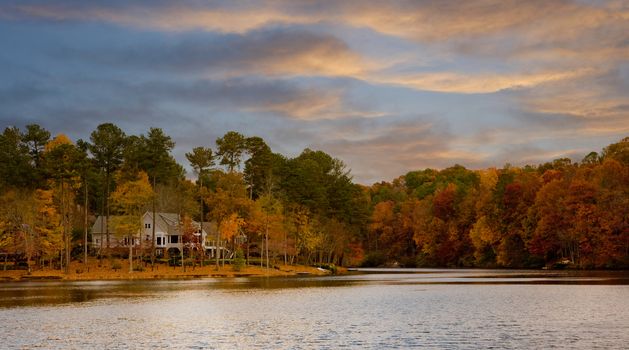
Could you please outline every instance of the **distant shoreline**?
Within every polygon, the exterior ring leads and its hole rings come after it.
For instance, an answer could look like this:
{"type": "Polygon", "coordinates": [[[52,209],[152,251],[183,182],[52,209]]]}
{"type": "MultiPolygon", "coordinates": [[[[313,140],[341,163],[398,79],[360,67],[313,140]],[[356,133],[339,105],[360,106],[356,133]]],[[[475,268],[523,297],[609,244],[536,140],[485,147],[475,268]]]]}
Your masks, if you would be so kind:
{"type": "MultiPolygon", "coordinates": [[[[102,261],[99,267],[97,259],[90,259],[87,265],[80,262],[71,262],[70,271],[67,275],[61,270],[48,268],[33,270],[30,275],[26,270],[0,270],[0,282],[31,281],[82,281],[105,280],[156,280],[179,279],[212,278],[261,277],[301,276],[314,275],[330,275],[330,271],[308,266],[298,265],[275,265],[269,268],[257,266],[244,266],[238,271],[231,265],[222,266],[217,270],[215,265],[193,267],[188,265],[185,270],[179,266],[169,266],[156,263],[153,269],[149,264],[141,271],[129,272],[129,265],[127,260],[116,260],[120,268],[114,269],[109,261],[102,261]]],[[[341,269],[336,273],[344,273],[346,269],[341,269]]]]}

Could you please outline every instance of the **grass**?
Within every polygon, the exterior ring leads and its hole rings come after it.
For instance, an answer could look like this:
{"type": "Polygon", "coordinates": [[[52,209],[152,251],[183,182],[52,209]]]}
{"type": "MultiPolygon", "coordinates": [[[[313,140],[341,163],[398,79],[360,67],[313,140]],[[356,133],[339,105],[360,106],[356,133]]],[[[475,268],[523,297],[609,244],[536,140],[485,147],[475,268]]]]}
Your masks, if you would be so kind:
{"type": "MultiPolygon", "coordinates": [[[[186,266],[185,270],[180,266],[168,266],[168,264],[142,265],[134,261],[134,271],[129,273],[129,263],[127,259],[115,259],[111,261],[102,260],[100,267],[97,258],[90,258],[86,265],[79,261],[74,261],[70,264],[69,275],[59,270],[45,268],[41,269],[33,269],[32,277],[44,279],[83,280],[111,280],[189,278],[211,277],[274,276],[291,276],[306,272],[313,275],[322,275],[327,274],[314,267],[295,265],[277,265],[268,269],[258,266],[243,266],[239,271],[235,271],[231,265],[226,265],[216,270],[215,265],[203,266],[186,266]]],[[[28,272],[21,270],[0,271],[0,281],[20,280],[28,272]]]]}

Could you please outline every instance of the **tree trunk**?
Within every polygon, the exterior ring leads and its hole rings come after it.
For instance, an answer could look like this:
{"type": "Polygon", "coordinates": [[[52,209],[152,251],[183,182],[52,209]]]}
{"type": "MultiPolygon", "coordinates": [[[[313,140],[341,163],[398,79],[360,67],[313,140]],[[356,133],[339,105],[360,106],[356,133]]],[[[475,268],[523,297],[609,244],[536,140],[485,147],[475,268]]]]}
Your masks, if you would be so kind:
{"type": "Polygon", "coordinates": [[[32,273],[31,272],[31,263],[30,265],[31,257],[31,250],[29,244],[29,239],[28,239],[30,235],[30,225],[29,227],[24,233],[25,233],[25,250],[27,254],[27,262],[28,274],[32,273]]]}
{"type": "Polygon", "coordinates": [[[129,237],[129,273],[132,273],[133,271],[133,258],[132,254],[133,242],[133,237],[131,234],[129,237]]]}
{"type": "Polygon", "coordinates": [[[100,245],[98,253],[99,265],[100,268],[100,261],[104,243],[103,237],[104,227],[104,216],[105,200],[103,196],[101,203],[100,218],[101,216],[100,229],[99,235],[100,237],[100,245]]]}
{"type": "Polygon", "coordinates": [[[264,240],[261,236],[261,246],[262,246],[260,250],[260,266],[261,268],[264,267],[264,249],[265,243],[264,245],[264,240]]]}
{"type": "Polygon", "coordinates": [[[267,223],[266,227],[266,231],[264,234],[264,238],[265,242],[264,244],[264,248],[266,252],[266,267],[268,270],[269,266],[269,226],[267,223]]]}
{"type": "Polygon", "coordinates": [[[110,175],[108,170],[106,173],[106,195],[104,201],[105,201],[106,219],[105,227],[106,231],[106,240],[107,240],[106,244],[107,256],[111,255],[110,254],[110,243],[109,222],[110,211],[109,204],[109,197],[108,199],[110,188],[110,175]]]}
{"type": "Polygon", "coordinates": [[[85,188],[84,195],[85,193],[84,206],[84,260],[84,264],[87,264],[88,252],[88,190],[87,181],[85,181],[85,188]]]}
{"type": "Polygon", "coordinates": [[[62,227],[63,237],[65,249],[65,268],[64,270],[67,275],[69,272],[70,252],[69,235],[67,231],[67,225],[65,195],[65,188],[63,179],[61,179],[61,195],[62,227]]]}
{"type": "Polygon", "coordinates": [[[219,268],[219,250],[220,232],[220,224],[222,221],[221,219],[218,223],[216,238],[215,246],[216,264],[216,270],[220,269],[219,268]]]}
{"type": "Polygon", "coordinates": [[[205,238],[207,238],[203,235],[204,231],[203,229],[204,217],[204,209],[203,198],[202,193],[203,193],[202,189],[203,187],[201,181],[201,175],[199,172],[200,198],[201,213],[200,228],[200,238],[201,260],[201,266],[203,266],[203,262],[205,257],[205,248],[204,250],[205,243],[205,238]]]}
{"type": "MultiPolygon", "coordinates": [[[[225,249],[221,249],[222,253],[221,256],[222,266],[224,269],[225,265],[225,249]]],[[[227,246],[226,242],[225,241],[224,247],[226,248],[227,246]]],[[[223,242],[221,242],[221,247],[223,247],[223,242]]]]}
{"type": "MultiPolygon", "coordinates": [[[[152,234],[151,255],[151,269],[153,270],[154,266],[155,254],[156,247],[155,249],[155,236],[156,210],[155,195],[153,196],[152,205],[152,234]]],[[[156,182],[155,175],[153,175],[153,191],[156,192],[155,186],[156,182]]]]}

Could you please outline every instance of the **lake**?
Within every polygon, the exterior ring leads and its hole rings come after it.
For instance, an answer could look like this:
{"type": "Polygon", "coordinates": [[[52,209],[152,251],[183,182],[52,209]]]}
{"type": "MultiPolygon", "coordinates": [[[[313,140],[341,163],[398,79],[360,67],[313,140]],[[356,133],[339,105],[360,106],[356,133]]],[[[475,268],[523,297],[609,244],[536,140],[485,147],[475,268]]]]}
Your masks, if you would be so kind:
{"type": "Polygon", "coordinates": [[[594,349],[627,348],[629,343],[629,274],[625,272],[597,272],[505,270],[394,269],[368,269],[346,275],[321,277],[207,279],[183,280],[62,282],[0,282],[0,348],[91,349],[167,348],[198,349],[327,349],[446,348],[451,349],[512,348],[535,349],[559,348],[594,349]]]}

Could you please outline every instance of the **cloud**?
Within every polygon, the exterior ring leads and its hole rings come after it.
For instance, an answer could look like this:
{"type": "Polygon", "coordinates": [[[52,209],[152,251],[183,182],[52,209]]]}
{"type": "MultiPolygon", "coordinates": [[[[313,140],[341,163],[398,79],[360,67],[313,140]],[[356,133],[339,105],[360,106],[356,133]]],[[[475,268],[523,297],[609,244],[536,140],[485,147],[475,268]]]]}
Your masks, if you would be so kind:
{"type": "Polygon", "coordinates": [[[472,164],[478,161],[479,155],[457,149],[452,144],[455,139],[449,131],[447,123],[429,116],[415,115],[407,116],[387,116],[370,119],[344,120],[329,122],[325,129],[330,133],[319,133],[326,136],[310,145],[314,148],[323,150],[343,160],[355,176],[355,180],[361,183],[367,184],[375,182],[384,178],[391,179],[403,174],[411,170],[429,167],[439,168],[458,163],[472,164]]]}
{"type": "MultiPolygon", "coordinates": [[[[192,38],[156,48],[145,47],[138,50],[125,50],[124,61],[141,66],[183,69],[224,70],[228,74],[303,75],[349,76],[376,83],[399,84],[412,88],[446,92],[485,93],[510,88],[534,85],[583,73],[599,62],[624,61],[629,54],[627,27],[629,7],[613,2],[603,2],[598,5],[572,1],[526,1],[481,0],[477,1],[406,1],[315,2],[271,1],[256,4],[224,2],[194,3],[150,2],[150,9],[146,2],[64,2],[52,4],[40,1],[16,2],[4,7],[5,16],[16,18],[40,18],[58,21],[101,21],[120,25],[166,31],[185,32],[200,30],[223,34],[218,38],[192,38]],[[449,71],[408,72],[406,76],[388,75],[381,71],[386,65],[372,61],[349,48],[347,44],[333,35],[322,34],[329,23],[360,28],[367,28],[375,32],[410,40],[443,52],[439,57],[449,59],[454,55],[467,55],[506,60],[514,64],[509,72],[484,71],[476,73],[449,71]],[[318,34],[302,28],[319,28],[318,34]]],[[[112,54],[95,52],[92,60],[104,59],[112,54]]],[[[417,60],[412,55],[406,60],[417,60]]]]}
{"type": "Polygon", "coordinates": [[[383,83],[399,85],[421,90],[444,92],[463,93],[492,93],[507,89],[517,89],[534,87],[541,84],[573,78],[589,74],[593,69],[582,69],[575,71],[550,71],[526,74],[520,73],[511,73],[499,74],[491,72],[479,73],[467,73],[445,72],[390,76],[377,79],[383,83]]]}
{"type": "Polygon", "coordinates": [[[57,3],[51,3],[44,1],[29,1],[25,2],[16,1],[1,8],[3,17],[15,19],[38,18],[54,21],[97,21],[113,23],[118,25],[167,31],[178,31],[201,30],[214,31],[226,33],[242,33],[276,23],[306,23],[314,21],[309,15],[288,14],[279,9],[261,4],[239,4],[227,2],[209,2],[204,5],[192,2],[152,1],[94,1],[90,2],[78,1],[68,1],[57,3]]]}
{"type": "Polygon", "coordinates": [[[443,168],[458,162],[468,167],[531,163],[599,148],[629,133],[628,110],[629,5],[625,2],[480,0],[474,1],[363,1],[347,2],[274,0],[265,2],[203,1],[63,1],[11,0],[0,3],[0,41],[6,49],[1,55],[0,74],[6,78],[0,85],[0,122],[9,123],[37,122],[84,137],[100,122],[116,121],[131,133],[144,132],[148,126],[162,127],[177,139],[180,162],[187,147],[212,144],[215,138],[232,129],[263,137],[279,151],[295,156],[304,147],[319,148],[346,161],[360,183],[394,178],[410,170],[428,167],[443,168]]]}
{"type": "Polygon", "coordinates": [[[360,74],[367,65],[359,54],[352,51],[344,42],[333,36],[296,29],[279,28],[250,32],[246,34],[228,34],[188,33],[158,41],[124,47],[96,49],[58,48],[55,57],[77,59],[90,62],[142,70],[187,73],[198,75],[228,77],[250,75],[279,76],[348,76],[360,74]]]}
{"type": "Polygon", "coordinates": [[[6,88],[0,88],[0,103],[6,108],[10,104],[15,104],[17,103],[22,104],[31,103],[48,94],[50,91],[44,87],[32,84],[19,83],[21,84],[15,84],[6,88]]]}
{"type": "Polygon", "coordinates": [[[129,93],[151,100],[158,104],[162,101],[169,101],[169,103],[182,103],[193,104],[209,109],[238,110],[242,112],[257,113],[269,113],[295,119],[330,119],[353,115],[369,113],[348,105],[343,97],[345,93],[343,86],[319,86],[292,80],[278,80],[249,77],[247,78],[233,78],[222,80],[205,79],[193,81],[155,81],[139,84],[130,84],[129,93]]]}
{"type": "Polygon", "coordinates": [[[608,135],[619,136],[629,132],[629,124],[626,119],[629,114],[629,102],[626,92],[629,87],[628,82],[619,70],[612,69],[589,76],[584,76],[555,82],[533,89],[527,89],[515,92],[513,96],[521,108],[538,116],[546,116],[550,120],[555,115],[560,115],[568,119],[562,125],[563,130],[571,130],[581,135],[608,135]]]}
{"type": "Polygon", "coordinates": [[[100,21],[135,27],[177,31],[202,30],[230,33],[243,33],[270,25],[289,24],[345,23],[357,27],[365,27],[384,34],[431,42],[457,38],[474,38],[506,33],[520,33],[522,39],[544,43],[561,41],[566,42],[578,38],[584,32],[607,28],[608,40],[616,40],[615,37],[623,34],[618,28],[629,16],[629,6],[618,1],[604,1],[596,3],[563,0],[555,1],[480,0],[463,2],[452,0],[413,1],[405,0],[387,2],[377,1],[334,2],[322,1],[296,2],[288,0],[253,2],[212,1],[208,3],[159,1],[69,1],[52,3],[45,1],[10,1],[1,8],[6,18],[40,18],[59,21],[100,21]]]}

